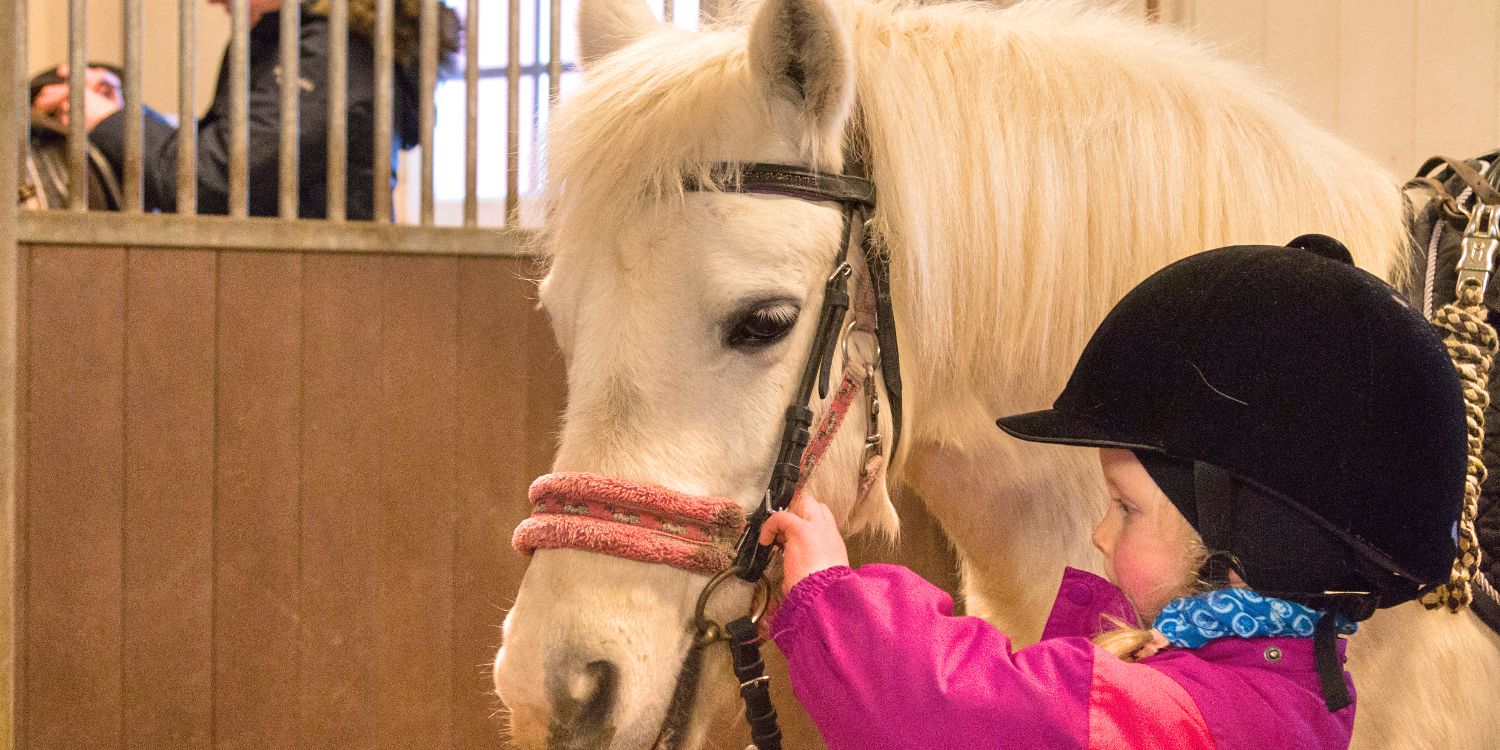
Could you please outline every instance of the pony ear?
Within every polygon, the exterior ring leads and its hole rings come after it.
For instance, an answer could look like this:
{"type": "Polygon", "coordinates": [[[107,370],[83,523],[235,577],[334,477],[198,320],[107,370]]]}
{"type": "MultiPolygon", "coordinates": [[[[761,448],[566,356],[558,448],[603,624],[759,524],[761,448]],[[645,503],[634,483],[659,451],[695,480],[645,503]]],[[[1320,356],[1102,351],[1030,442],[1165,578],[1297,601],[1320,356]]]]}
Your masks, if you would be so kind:
{"type": "Polygon", "coordinates": [[[841,133],[852,108],[854,97],[854,60],[850,35],[828,0],[766,0],[758,10],[750,30],[749,57],[751,68],[772,96],[787,99],[800,107],[805,124],[814,138],[835,137],[841,133]]]}
{"type": "Polygon", "coordinates": [[[579,27],[581,63],[585,66],[626,46],[657,27],[660,24],[642,0],[582,0],[579,9],[579,27]]]}

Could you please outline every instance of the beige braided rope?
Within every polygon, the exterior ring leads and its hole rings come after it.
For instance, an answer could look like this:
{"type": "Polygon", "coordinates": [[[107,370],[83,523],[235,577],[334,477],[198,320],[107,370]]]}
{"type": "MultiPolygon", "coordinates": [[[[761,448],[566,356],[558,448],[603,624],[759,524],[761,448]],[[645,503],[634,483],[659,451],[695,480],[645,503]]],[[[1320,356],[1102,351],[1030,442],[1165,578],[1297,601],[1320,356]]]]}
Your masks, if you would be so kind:
{"type": "Polygon", "coordinates": [[[1448,582],[1438,585],[1424,594],[1421,600],[1428,609],[1446,608],[1455,613],[1472,602],[1472,587],[1480,562],[1480,550],[1476,527],[1479,497],[1487,472],[1482,459],[1485,411],[1489,404],[1488,378],[1497,349],[1497,333],[1487,322],[1482,289],[1478,281],[1470,281],[1459,290],[1459,298],[1435,311],[1433,323],[1446,332],[1444,339],[1448,352],[1460,377],[1465,403],[1468,455],[1464,497],[1458,532],[1458,550],[1448,582]]]}

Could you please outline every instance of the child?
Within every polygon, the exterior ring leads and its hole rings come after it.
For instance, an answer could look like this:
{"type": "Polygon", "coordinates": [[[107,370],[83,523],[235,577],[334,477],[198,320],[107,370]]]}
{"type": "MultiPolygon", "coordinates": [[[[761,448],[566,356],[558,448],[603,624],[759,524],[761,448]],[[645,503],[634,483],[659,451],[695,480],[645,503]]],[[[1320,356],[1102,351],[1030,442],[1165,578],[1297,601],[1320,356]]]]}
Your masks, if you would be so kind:
{"type": "Polygon", "coordinates": [[[1016,651],[1005,634],[977,618],[953,617],[950,597],[903,568],[876,564],[852,571],[829,509],[809,497],[768,520],[761,541],[783,540],[786,599],[774,622],[773,636],[788,658],[794,689],[832,748],[1346,748],[1353,725],[1352,683],[1343,669],[1343,639],[1376,609],[1411,600],[1424,586],[1448,579],[1463,488],[1466,451],[1462,395],[1452,364],[1432,327],[1376,278],[1353,267],[1347,249],[1332,239],[1309,234],[1287,247],[1229,247],[1189,257],[1151,276],[1121,301],[1096,331],[1053,409],[999,419],[1000,428],[1023,440],[1097,447],[1112,503],[1093,535],[1112,584],[1085,572],[1068,569],[1040,643],[1016,651]]]}

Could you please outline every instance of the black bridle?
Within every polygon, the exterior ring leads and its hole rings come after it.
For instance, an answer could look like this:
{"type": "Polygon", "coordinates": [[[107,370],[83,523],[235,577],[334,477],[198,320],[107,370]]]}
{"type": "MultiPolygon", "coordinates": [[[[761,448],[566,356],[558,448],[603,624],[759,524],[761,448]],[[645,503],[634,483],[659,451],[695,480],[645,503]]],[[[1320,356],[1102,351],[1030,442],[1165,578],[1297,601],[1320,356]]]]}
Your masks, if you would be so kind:
{"type": "Polygon", "coordinates": [[[685,658],[656,746],[670,748],[676,744],[675,729],[684,725],[695,694],[703,649],[717,640],[727,639],[756,750],[780,750],[780,732],[759,650],[759,612],[720,626],[704,617],[705,605],[717,586],[732,575],[765,588],[764,573],[773,549],[759,542],[761,528],[770,515],[789,506],[798,487],[814,415],[809,405],[815,385],[820,399],[828,398],[833,360],[850,302],[848,283],[853,270],[847,259],[856,245],[866,265],[875,310],[879,365],[893,422],[890,456],[894,459],[899,445],[902,417],[898,347],[890,296],[888,257],[873,244],[867,221],[875,206],[875,185],[866,177],[863,162],[852,158],[849,174],[827,174],[787,165],[759,163],[717,165],[710,170],[713,185],[686,180],[685,190],[780,195],[809,201],[840,203],[843,216],[842,239],[828,276],[811,347],[802,370],[795,396],[786,411],[782,433],[769,484],[758,507],[749,514],[733,566],[711,580],[700,595],[695,618],[693,644],[685,658]]]}

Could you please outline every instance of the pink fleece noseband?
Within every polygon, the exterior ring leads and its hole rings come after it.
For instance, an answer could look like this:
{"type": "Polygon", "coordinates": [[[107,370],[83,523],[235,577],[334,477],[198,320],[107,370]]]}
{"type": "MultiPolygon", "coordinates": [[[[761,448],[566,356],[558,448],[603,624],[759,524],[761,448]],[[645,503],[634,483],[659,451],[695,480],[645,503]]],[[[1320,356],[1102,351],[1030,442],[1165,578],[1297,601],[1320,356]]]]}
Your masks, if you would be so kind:
{"type": "Polygon", "coordinates": [[[746,516],[734,500],[694,496],[664,488],[584,473],[553,473],[537,478],[528,492],[534,511],[514,531],[512,543],[519,552],[530,555],[536,549],[577,548],[645,562],[659,562],[690,571],[712,575],[730,566],[746,516]]]}
{"type": "MultiPolygon", "coordinates": [[[[516,550],[528,556],[537,549],[570,548],[587,550],[644,562],[660,563],[711,576],[730,567],[746,523],[746,514],[733,499],[690,495],[665,488],[587,473],[562,472],[544,475],[535,480],[528,491],[533,513],[516,528],[511,541],[516,550]]],[[[798,492],[831,443],[861,384],[857,379],[846,377],[822,418],[803,457],[798,492]]],[[[867,466],[860,493],[867,492],[879,472],[879,456],[867,466]]]]}

